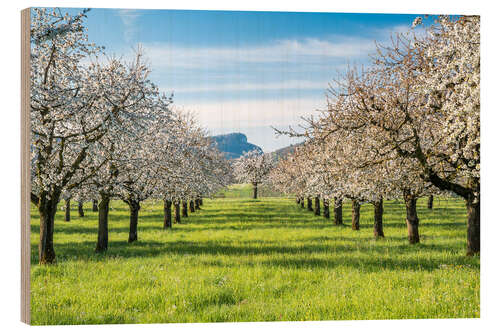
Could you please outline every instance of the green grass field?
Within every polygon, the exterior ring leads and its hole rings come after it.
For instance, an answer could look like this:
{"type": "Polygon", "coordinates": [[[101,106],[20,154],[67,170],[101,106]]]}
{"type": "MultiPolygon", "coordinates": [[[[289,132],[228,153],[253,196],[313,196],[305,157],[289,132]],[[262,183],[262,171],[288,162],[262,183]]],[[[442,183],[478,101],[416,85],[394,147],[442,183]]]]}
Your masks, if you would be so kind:
{"type": "Polygon", "coordinates": [[[139,220],[139,242],[128,244],[128,210],[126,205],[117,201],[111,202],[109,248],[106,254],[94,254],[97,235],[97,215],[85,204],[85,218],[78,218],[75,203],[71,222],[64,222],[64,211],[57,213],[54,239],[57,265],[39,266],[37,260],[39,222],[36,209],[32,208],[31,235],[32,247],[31,296],[32,325],[58,324],[253,321],[272,321],[479,317],[480,273],[479,258],[465,257],[466,236],[464,203],[458,199],[436,199],[433,211],[426,210],[424,199],[419,200],[418,210],[421,223],[421,244],[411,246],[407,243],[404,216],[404,205],[400,202],[386,202],[384,223],[385,239],[374,240],[372,234],[373,205],[362,205],[360,232],[350,229],[350,206],[347,201],[344,206],[344,226],[334,226],[332,222],[299,208],[291,198],[266,197],[255,200],[250,199],[251,187],[238,185],[226,191],[223,198],[205,199],[201,209],[167,231],[162,230],[162,204],[153,202],[143,204],[139,220]]]}

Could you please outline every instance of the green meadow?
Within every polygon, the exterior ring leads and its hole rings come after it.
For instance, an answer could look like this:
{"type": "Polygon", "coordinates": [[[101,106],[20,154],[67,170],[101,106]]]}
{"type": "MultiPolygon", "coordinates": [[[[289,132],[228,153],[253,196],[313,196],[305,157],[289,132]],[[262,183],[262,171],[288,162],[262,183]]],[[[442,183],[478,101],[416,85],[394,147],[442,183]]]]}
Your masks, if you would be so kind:
{"type": "Polygon", "coordinates": [[[38,266],[39,217],[35,207],[31,212],[31,303],[32,325],[63,324],[258,321],[280,321],[480,317],[480,263],[478,257],[466,257],[466,212],[461,199],[435,198],[433,210],[427,210],[425,198],[418,200],[420,222],[421,244],[409,245],[406,236],[404,203],[393,201],[384,202],[384,239],[374,240],[373,235],[373,206],[367,203],[361,207],[361,231],[353,231],[350,226],[351,204],[346,200],[343,211],[344,226],[334,226],[332,222],[299,207],[292,198],[265,196],[252,201],[250,186],[235,185],[211,199],[204,199],[202,209],[193,213],[169,230],[163,230],[162,202],[144,202],[140,211],[137,242],[128,245],[128,207],[118,200],[111,203],[109,230],[109,248],[106,254],[94,254],[97,237],[97,213],[92,212],[89,202],[85,206],[85,217],[79,218],[74,202],[70,222],[64,222],[64,212],[59,210],[56,217],[54,239],[57,264],[38,266]]]}

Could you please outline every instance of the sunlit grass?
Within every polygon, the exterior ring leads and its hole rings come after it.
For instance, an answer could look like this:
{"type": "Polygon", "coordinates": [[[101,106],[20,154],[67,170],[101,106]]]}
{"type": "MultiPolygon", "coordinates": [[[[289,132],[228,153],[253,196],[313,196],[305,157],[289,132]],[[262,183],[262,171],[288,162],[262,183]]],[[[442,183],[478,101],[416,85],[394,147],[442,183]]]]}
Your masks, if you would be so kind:
{"type": "Polygon", "coordinates": [[[466,228],[464,203],[458,199],[436,199],[434,210],[427,210],[424,199],[419,200],[418,210],[421,223],[421,244],[412,246],[407,243],[403,203],[389,202],[385,204],[384,227],[385,239],[374,241],[372,225],[373,208],[369,204],[361,206],[361,231],[350,230],[350,204],[344,204],[344,226],[334,226],[332,222],[300,208],[289,198],[268,197],[250,200],[251,187],[239,185],[227,191],[224,198],[205,200],[201,209],[167,231],[162,230],[162,204],[154,202],[145,203],[140,212],[138,243],[128,244],[128,210],[126,205],[117,201],[111,202],[109,248],[106,254],[94,254],[97,235],[97,215],[85,204],[85,218],[78,218],[75,203],[71,222],[64,222],[64,211],[58,211],[54,237],[57,264],[52,266],[38,266],[37,259],[39,221],[36,210],[32,209],[32,245],[31,302],[33,324],[65,324],[248,321],[420,318],[479,317],[479,258],[465,257],[466,228]]]}

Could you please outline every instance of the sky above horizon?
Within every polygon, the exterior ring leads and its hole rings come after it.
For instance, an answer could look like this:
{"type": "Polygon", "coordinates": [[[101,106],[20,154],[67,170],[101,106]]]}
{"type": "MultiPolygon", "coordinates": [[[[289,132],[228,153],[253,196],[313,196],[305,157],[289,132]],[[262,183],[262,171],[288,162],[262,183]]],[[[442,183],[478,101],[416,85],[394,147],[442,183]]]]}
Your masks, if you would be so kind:
{"type": "MultiPolygon", "coordinates": [[[[175,107],[190,111],[196,116],[200,124],[213,135],[235,132],[241,132],[247,135],[248,141],[257,145],[267,152],[301,141],[281,136],[277,138],[271,126],[283,129],[303,123],[300,118],[315,114],[326,105],[325,92],[332,80],[349,65],[369,65],[369,55],[375,51],[375,41],[387,44],[392,33],[407,31],[417,15],[275,12],[107,9],[92,9],[88,14],[87,24],[89,39],[99,45],[105,46],[107,54],[129,58],[140,43],[152,68],[151,79],[167,94],[173,93],[175,107]]],[[[71,9],[72,14],[78,10],[71,9]]]]}

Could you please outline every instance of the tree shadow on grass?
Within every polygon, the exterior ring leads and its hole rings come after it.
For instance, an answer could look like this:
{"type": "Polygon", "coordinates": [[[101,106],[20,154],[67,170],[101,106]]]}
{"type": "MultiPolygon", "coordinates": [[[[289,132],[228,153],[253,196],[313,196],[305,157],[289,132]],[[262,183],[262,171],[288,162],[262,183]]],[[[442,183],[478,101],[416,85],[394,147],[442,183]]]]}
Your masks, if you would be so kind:
{"type": "MultiPolygon", "coordinates": [[[[172,232],[177,232],[188,233],[210,231],[212,232],[217,231],[223,232],[228,230],[239,231],[254,231],[276,229],[280,229],[299,230],[303,229],[332,231],[338,229],[352,229],[345,219],[343,225],[334,225],[333,221],[315,217],[314,220],[304,220],[299,218],[289,219],[282,221],[271,220],[239,221],[224,222],[211,220],[210,222],[202,220],[199,217],[195,219],[183,218],[180,224],[173,224],[172,232]]],[[[64,234],[68,235],[75,234],[97,234],[97,221],[91,221],[82,225],[81,223],[63,222],[56,223],[55,236],[57,240],[57,234],[64,234]]],[[[139,235],[144,232],[153,231],[160,232],[164,232],[163,225],[163,221],[155,218],[143,217],[139,219],[138,230],[139,235]]],[[[129,218],[114,218],[109,224],[109,229],[110,233],[125,233],[129,232],[129,227],[126,223],[129,218]]],[[[425,222],[421,224],[421,228],[436,227],[442,228],[446,230],[455,230],[458,228],[465,228],[465,224],[458,222],[425,222]]],[[[384,227],[389,228],[395,228],[406,230],[406,226],[404,222],[399,223],[384,223],[384,227]]],[[[31,224],[31,233],[38,234],[40,229],[38,224],[31,224]]],[[[361,230],[371,230],[372,226],[369,222],[360,224],[361,230]]],[[[386,236],[386,239],[400,239],[406,237],[404,232],[399,236],[386,236]]],[[[355,234],[359,231],[353,231],[353,239],[360,238],[355,234]]],[[[425,232],[421,233],[425,236],[425,232]]],[[[334,238],[338,236],[332,235],[334,238]]]]}
{"type": "MultiPolygon", "coordinates": [[[[276,244],[272,242],[259,240],[242,242],[239,246],[224,242],[213,241],[197,242],[184,241],[162,242],[148,240],[144,242],[139,241],[131,244],[124,241],[109,241],[108,252],[101,254],[94,253],[95,243],[90,241],[80,242],[71,242],[55,245],[58,262],[78,260],[91,261],[105,261],[117,258],[144,258],[168,255],[181,255],[200,256],[199,262],[210,265],[218,265],[218,256],[233,256],[241,258],[223,266],[260,265],[294,268],[334,268],[338,266],[346,266],[367,271],[394,270],[425,270],[429,271],[439,269],[441,265],[458,265],[468,264],[475,268],[479,268],[479,261],[460,256],[435,259],[428,256],[420,258],[411,257],[417,248],[428,253],[444,252],[451,250],[448,246],[433,244],[420,244],[416,246],[404,245],[391,245],[387,246],[382,242],[368,242],[361,240],[355,246],[342,244],[327,244],[312,240],[297,241],[296,246],[276,244]],[[265,256],[263,260],[251,260],[242,263],[241,257],[252,257],[261,255],[265,256]],[[312,258],[316,255],[332,255],[328,258],[312,258]],[[369,255],[358,256],[353,254],[359,251],[369,255]],[[206,263],[207,256],[214,257],[206,263]],[[386,256],[389,250],[392,257],[386,256]],[[403,258],[392,258],[399,256],[403,258]]],[[[32,246],[32,263],[37,265],[37,248],[32,246]]]]}
{"type": "MultiPolygon", "coordinates": [[[[61,222],[61,216],[56,224],[55,247],[58,262],[79,260],[106,261],[117,257],[124,258],[138,258],[168,255],[184,255],[201,256],[196,259],[196,264],[230,266],[248,265],[252,266],[259,265],[294,268],[324,268],[333,269],[340,266],[347,266],[366,271],[395,270],[432,270],[439,269],[441,265],[458,265],[469,264],[474,268],[479,268],[479,262],[459,255],[436,259],[429,256],[413,256],[417,250],[433,254],[448,253],[457,249],[448,245],[422,243],[415,246],[404,244],[404,233],[398,236],[388,236],[383,240],[375,242],[372,237],[365,234],[337,235],[328,235],[329,230],[336,228],[350,228],[350,214],[344,214],[344,225],[334,226],[333,221],[317,216],[306,210],[291,205],[286,207],[270,202],[249,200],[243,202],[255,204],[249,213],[247,206],[222,210],[209,207],[182,219],[183,223],[165,232],[176,233],[234,230],[239,231],[253,231],[284,228],[291,230],[312,229],[324,231],[325,235],[287,240],[285,245],[279,242],[264,240],[243,240],[235,244],[231,242],[210,240],[194,242],[167,240],[163,242],[148,240],[142,241],[141,236],[143,232],[152,231],[163,232],[163,214],[143,214],[139,220],[139,241],[131,244],[127,243],[126,239],[120,241],[110,240],[108,253],[94,254],[95,241],[57,243],[57,234],[93,234],[97,239],[97,220],[95,216],[84,217],[89,220],[83,223],[61,222]],[[220,256],[228,257],[266,256],[259,260],[234,260],[224,263],[220,256]],[[356,257],[352,254],[360,252],[364,254],[356,257]],[[320,254],[326,258],[313,258],[320,254]],[[387,240],[399,242],[387,244],[387,240]],[[347,246],[341,242],[351,242],[347,246]]],[[[464,226],[463,223],[446,222],[463,213],[463,209],[458,208],[450,212],[450,207],[421,215],[430,219],[441,214],[446,217],[446,221],[422,223],[422,226],[430,226],[450,229],[464,226]]],[[[116,208],[110,212],[110,239],[116,233],[128,233],[128,214],[118,212],[128,212],[128,208],[116,208]]],[[[403,217],[400,222],[383,223],[385,227],[405,228],[403,217]]],[[[403,216],[400,207],[386,208],[387,217],[397,210],[398,216],[403,216]]],[[[32,263],[37,264],[37,248],[34,244],[32,248],[32,263]]],[[[39,225],[31,225],[32,233],[39,233],[39,225]]],[[[372,224],[362,222],[361,228],[372,229],[372,224]]]]}
{"type": "Polygon", "coordinates": [[[442,268],[444,264],[448,266],[469,264],[473,269],[479,269],[479,265],[475,262],[473,262],[464,257],[462,260],[455,258],[440,260],[428,258],[414,258],[396,259],[388,257],[378,257],[374,256],[359,258],[355,258],[351,256],[346,256],[339,258],[303,258],[290,258],[274,259],[263,261],[262,264],[267,266],[300,269],[309,268],[307,269],[324,268],[332,269],[340,267],[348,267],[357,269],[364,272],[378,272],[383,270],[398,271],[402,270],[419,271],[433,271],[442,268]]]}
{"type": "MultiPolygon", "coordinates": [[[[276,220],[276,215],[268,218],[263,218],[257,215],[251,218],[246,215],[230,214],[231,220],[227,221],[213,218],[221,215],[197,216],[182,218],[180,224],[174,224],[172,229],[177,230],[176,226],[193,226],[190,228],[182,228],[183,232],[213,231],[236,230],[251,230],[283,228],[296,229],[323,229],[331,227],[351,227],[345,224],[340,226],[334,226],[332,221],[324,219],[320,217],[315,217],[309,220],[294,216],[285,220],[276,220]],[[234,219],[237,216],[245,216],[240,220],[234,219]]],[[[74,221],[66,222],[56,221],[55,234],[97,234],[97,220],[88,218],[88,221],[74,221]]],[[[139,217],[138,232],[145,231],[163,231],[163,215],[147,215],[139,217]]],[[[130,217],[121,215],[110,216],[109,225],[110,232],[128,232],[130,228],[126,225],[130,217]]],[[[31,232],[38,234],[40,229],[39,224],[31,224],[31,232]]]]}

